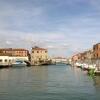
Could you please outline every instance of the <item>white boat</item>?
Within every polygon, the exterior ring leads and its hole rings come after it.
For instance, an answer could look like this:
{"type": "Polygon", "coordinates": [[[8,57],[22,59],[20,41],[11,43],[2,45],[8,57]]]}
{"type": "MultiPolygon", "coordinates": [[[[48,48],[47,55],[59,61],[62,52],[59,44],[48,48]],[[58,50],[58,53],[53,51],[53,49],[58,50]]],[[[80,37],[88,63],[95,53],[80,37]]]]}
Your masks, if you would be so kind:
{"type": "Polygon", "coordinates": [[[85,63],[84,63],[82,67],[83,70],[89,70],[89,65],[85,63]]]}
{"type": "Polygon", "coordinates": [[[96,67],[96,65],[94,64],[90,64],[89,67],[89,69],[95,69],[96,67]]]}
{"type": "Polygon", "coordinates": [[[24,61],[17,60],[17,62],[16,60],[13,64],[12,62],[12,67],[23,67],[27,65],[24,61]]]}
{"type": "Polygon", "coordinates": [[[75,65],[77,67],[81,67],[83,65],[80,63],[76,62],[75,65]]]}

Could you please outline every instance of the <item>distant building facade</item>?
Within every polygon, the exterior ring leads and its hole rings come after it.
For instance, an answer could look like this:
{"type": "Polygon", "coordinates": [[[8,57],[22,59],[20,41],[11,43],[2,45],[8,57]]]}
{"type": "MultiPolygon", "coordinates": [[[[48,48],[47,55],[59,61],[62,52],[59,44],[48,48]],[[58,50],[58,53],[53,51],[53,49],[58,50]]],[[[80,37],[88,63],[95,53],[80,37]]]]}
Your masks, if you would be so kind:
{"type": "Polygon", "coordinates": [[[84,62],[88,62],[92,60],[93,58],[93,50],[91,49],[89,50],[82,52],[84,53],[80,53],[76,55],[75,55],[72,57],[72,61],[77,62],[77,61],[81,62],[79,61],[84,62]]]}
{"type": "Polygon", "coordinates": [[[7,65],[8,63],[8,65],[17,60],[19,60],[28,61],[29,59],[29,51],[25,49],[21,49],[17,48],[19,49],[7,48],[1,48],[0,51],[0,65],[7,65]]]}
{"type": "Polygon", "coordinates": [[[0,56],[4,56],[2,55],[9,56],[14,56],[25,57],[29,55],[29,51],[25,49],[18,49],[6,48],[2,48],[4,49],[0,49],[0,56]]]}
{"type": "Polygon", "coordinates": [[[43,48],[35,47],[33,47],[31,51],[31,62],[34,66],[34,63],[36,63],[40,61],[46,61],[48,58],[48,50],[43,48]]]}
{"type": "Polygon", "coordinates": [[[86,63],[90,63],[90,64],[94,62],[92,62],[93,60],[93,49],[91,49],[82,53],[83,54],[82,57],[83,57],[82,61],[86,63]]]}
{"type": "Polygon", "coordinates": [[[94,53],[93,57],[94,55],[94,59],[99,59],[100,57],[100,43],[93,45],[93,55],[94,53]]]}
{"type": "Polygon", "coordinates": [[[73,56],[72,55],[71,61],[76,62],[78,62],[82,60],[82,53],[79,53],[77,54],[73,56]]]}
{"type": "Polygon", "coordinates": [[[79,59],[78,53],[77,55],[72,56],[72,60],[73,62],[77,62],[79,59]]]}

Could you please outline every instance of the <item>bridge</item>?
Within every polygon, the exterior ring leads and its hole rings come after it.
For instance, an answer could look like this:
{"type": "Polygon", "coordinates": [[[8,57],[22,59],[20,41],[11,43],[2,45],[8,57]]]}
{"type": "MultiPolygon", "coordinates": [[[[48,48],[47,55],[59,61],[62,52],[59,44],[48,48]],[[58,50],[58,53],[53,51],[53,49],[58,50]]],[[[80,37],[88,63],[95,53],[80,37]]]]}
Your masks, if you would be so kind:
{"type": "Polygon", "coordinates": [[[53,58],[52,57],[52,62],[57,63],[55,64],[60,64],[58,63],[63,64],[67,64],[67,58],[57,57],[53,58]]]}

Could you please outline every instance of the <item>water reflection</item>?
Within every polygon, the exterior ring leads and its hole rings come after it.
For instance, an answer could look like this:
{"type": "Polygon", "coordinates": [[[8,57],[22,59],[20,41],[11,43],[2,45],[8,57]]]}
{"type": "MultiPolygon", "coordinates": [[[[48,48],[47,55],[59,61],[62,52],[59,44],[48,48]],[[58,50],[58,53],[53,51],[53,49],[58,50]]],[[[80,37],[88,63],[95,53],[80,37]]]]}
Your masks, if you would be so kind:
{"type": "Polygon", "coordinates": [[[95,86],[100,88],[100,76],[96,76],[92,79],[94,80],[94,84],[95,86]]]}
{"type": "Polygon", "coordinates": [[[97,76],[93,78],[87,75],[87,73],[78,68],[76,68],[64,65],[61,65],[57,66],[34,66],[30,67],[12,68],[8,68],[0,69],[0,100],[80,100],[99,100],[100,86],[100,76],[97,76]]]}
{"type": "MultiPolygon", "coordinates": [[[[33,79],[33,85],[32,83],[33,87],[33,90],[40,91],[45,91],[47,87],[46,88],[46,84],[48,80],[48,67],[44,66],[32,66],[32,75],[33,73],[32,77],[33,75],[32,81],[33,79]]],[[[29,76],[29,75],[28,74],[28,76],[29,76]]],[[[31,77],[31,76],[30,75],[30,77],[31,77]]]]}

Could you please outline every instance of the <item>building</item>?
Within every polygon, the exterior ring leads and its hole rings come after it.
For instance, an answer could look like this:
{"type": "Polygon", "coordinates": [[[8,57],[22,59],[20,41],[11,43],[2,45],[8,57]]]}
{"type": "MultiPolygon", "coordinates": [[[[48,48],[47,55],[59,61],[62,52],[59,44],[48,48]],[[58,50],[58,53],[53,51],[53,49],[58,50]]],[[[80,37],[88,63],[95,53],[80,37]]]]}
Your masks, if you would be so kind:
{"type": "Polygon", "coordinates": [[[0,48],[0,56],[12,56],[12,48],[0,48]]]}
{"type": "Polygon", "coordinates": [[[18,57],[10,56],[0,56],[0,66],[9,66],[14,62],[18,60],[25,61],[29,62],[27,61],[29,61],[28,57],[20,57],[16,56],[18,57]]]}
{"type": "Polygon", "coordinates": [[[93,45],[93,58],[96,65],[96,68],[97,72],[100,71],[100,43],[96,43],[98,44],[93,45]]]}
{"type": "Polygon", "coordinates": [[[43,48],[40,48],[35,46],[35,47],[32,48],[31,53],[31,62],[33,66],[35,64],[42,61],[46,61],[48,58],[48,50],[43,48]]]}
{"type": "Polygon", "coordinates": [[[98,44],[93,45],[93,55],[94,53],[93,58],[95,59],[99,59],[100,57],[100,43],[96,43],[98,44]]]}
{"type": "Polygon", "coordinates": [[[4,49],[0,49],[0,56],[3,55],[10,56],[14,56],[25,57],[29,55],[29,51],[25,49],[18,49],[20,48],[16,49],[8,48],[2,48],[4,49]]]}
{"type": "Polygon", "coordinates": [[[79,53],[77,54],[73,56],[72,56],[71,60],[73,61],[71,62],[80,62],[82,59],[82,53],[79,53]]]}
{"type": "Polygon", "coordinates": [[[82,58],[83,62],[88,63],[93,63],[92,59],[93,61],[93,50],[91,49],[82,53],[82,56],[83,60],[82,58]]]}
{"type": "Polygon", "coordinates": [[[9,56],[0,56],[0,66],[7,66],[11,65],[11,58],[10,60],[9,56]]]}
{"type": "Polygon", "coordinates": [[[72,55],[72,60],[70,61],[76,62],[80,59],[79,58],[78,54],[73,56],[72,55]]]}
{"type": "Polygon", "coordinates": [[[10,48],[1,48],[0,51],[0,64],[3,65],[5,64],[3,63],[7,64],[8,62],[11,63],[17,60],[19,60],[28,61],[29,59],[29,51],[25,49],[19,49],[21,48],[16,49],[10,48]]]}

